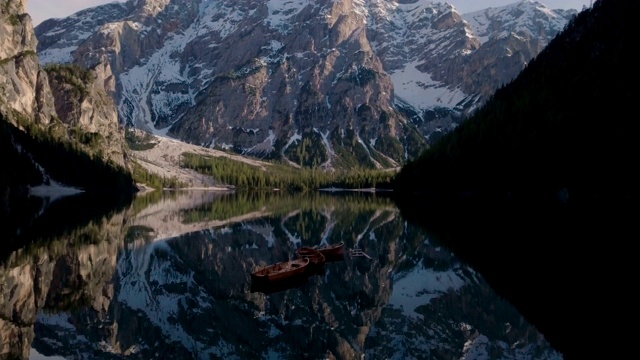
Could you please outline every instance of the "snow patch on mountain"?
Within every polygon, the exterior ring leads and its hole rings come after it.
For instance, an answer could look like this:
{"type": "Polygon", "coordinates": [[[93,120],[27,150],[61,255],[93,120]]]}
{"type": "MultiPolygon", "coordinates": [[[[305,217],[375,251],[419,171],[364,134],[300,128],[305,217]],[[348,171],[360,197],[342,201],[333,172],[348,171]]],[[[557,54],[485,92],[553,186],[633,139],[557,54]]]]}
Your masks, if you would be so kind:
{"type": "Polygon", "coordinates": [[[122,89],[122,98],[119,105],[119,113],[122,118],[134,121],[141,127],[156,134],[163,129],[157,129],[152,120],[158,116],[166,116],[172,113],[177,105],[184,103],[193,103],[192,92],[185,94],[177,92],[156,92],[157,82],[178,84],[189,86],[190,81],[181,70],[181,63],[176,57],[178,53],[182,52],[187,43],[197,34],[197,30],[193,24],[183,34],[173,34],[160,50],[156,51],[143,65],[136,66],[120,75],[120,82],[122,89]],[[150,103],[146,100],[150,98],[150,103]]]}
{"type": "Polygon", "coordinates": [[[267,153],[271,152],[274,148],[275,140],[276,142],[276,137],[273,131],[274,130],[269,130],[269,135],[265,138],[263,142],[257,145],[252,147],[247,150],[250,153],[258,153],[263,152],[267,153]]]}
{"type": "Polygon", "coordinates": [[[40,52],[39,55],[41,65],[45,65],[53,63],[70,63],[73,61],[73,57],[72,53],[77,49],[77,46],[68,46],[70,47],[48,49],[40,52]]]}
{"type": "Polygon", "coordinates": [[[51,326],[55,326],[59,328],[63,328],[69,330],[76,330],[75,326],[70,323],[69,319],[69,315],[65,313],[53,314],[40,313],[37,318],[37,322],[46,325],[51,326]]]}
{"type": "MultiPolygon", "coordinates": [[[[208,33],[216,34],[218,38],[223,39],[238,29],[238,27],[243,20],[254,15],[255,10],[247,11],[243,11],[232,5],[219,1],[203,1],[200,6],[200,10],[199,19],[197,23],[198,35],[202,35],[208,33]]],[[[211,47],[218,46],[212,42],[211,47]]]]}
{"type": "MultiPolygon", "coordinates": [[[[61,335],[65,339],[66,345],[70,345],[85,346],[91,343],[84,335],[79,334],[76,327],[70,322],[70,318],[68,314],[51,314],[44,312],[42,312],[37,315],[36,322],[50,329],[54,334],[61,335]]],[[[63,345],[54,337],[52,338],[44,337],[39,340],[54,348],[63,345]]]]}
{"type": "Polygon", "coordinates": [[[395,71],[390,74],[393,82],[396,97],[416,108],[423,109],[436,107],[436,106],[453,108],[468,96],[459,89],[449,89],[444,83],[432,80],[430,75],[422,73],[417,67],[419,64],[418,60],[407,64],[403,69],[395,71]]]}
{"type": "Polygon", "coordinates": [[[201,311],[203,307],[209,307],[209,297],[206,293],[193,279],[193,270],[178,271],[173,263],[180,260],[173,252],[166,242],[155,242],[142,247],[131,250],[119,259],[117,267],[120,286],[118,301],[126,304],[133,309],[145,313],[150,322],[159,328],[167,339],[181,343],[185,348],[194,350],[199,354],[206,354],[218,352],[225,353],[219,349],[202,343],[193,338],[180,323],[175,320],[187,306],[187,298],[195,297],[196,302],[202,307],[195,309],[189,309],[189,311],[201,311]],[[174,292],[172,288],[180,289],[184,287],[190,290],[186,292],[180,291],[174,292]]]}
{"type": "Polygon", "coordinates": [[[420,268],[416,268],[410,272],[402,274],[394,280],[393,287],[393,292],[389,300],[389,305],[402,309],[406,316],[416,319],[423,318],[416,312],[416,308],[427,303],[431,300],[447,292],[456,290],[467,284],[468,280],[463,278],[453,270],[449,270],[441,272],[432,269],[420,268]]]}
{"type": "Polygon", "coordinates": [[[267,3],[269,13],[268,17],[264,21],[264,23],[275,29],[285,30],[289,28],[291,24],[289,20],[307,6],[312,5],[315,1],[307,0],[269,0],[267,3]]]}

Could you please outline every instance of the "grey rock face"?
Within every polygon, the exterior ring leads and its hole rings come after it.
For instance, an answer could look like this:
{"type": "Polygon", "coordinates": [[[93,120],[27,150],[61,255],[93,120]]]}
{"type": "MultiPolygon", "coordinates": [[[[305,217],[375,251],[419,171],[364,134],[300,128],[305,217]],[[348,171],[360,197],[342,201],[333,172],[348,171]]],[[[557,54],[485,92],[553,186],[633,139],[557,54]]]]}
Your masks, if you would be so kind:
{"type": "Polygon", "coordinates": [[[66,19],[46,21],[36,29],[40,44],[39,51],[45,62],[74,62],[87,67],[108,66],[116,79],[112,93],[118,105],[120,121],[203,146],[231,149],[244,154],[284,159],[302,166],[345,167],[357,165],[382,168],[393,167],[418,154],[442,134],[450,130],[500,86],[514,78],[576,12],[551,10],[539,3],[527,0],[508,6],[462,15],[453,6],[424,0],[410,1],[353,0],[337,1],[223,1],[149,0],[107,5],[83,11],[66,19]]]}
{"type": "Polygon", "coordinates": [[[48,124],[55,113],[53,106],[53,100],[49,91],[46,76],[40,68],[36,52],[37,42],[30,17],[25,13],[24,4],[19,0],[6,0],[0,7],[0,39],[2,43],[0,50],[0,112],[11,121],[15,123],[19,120],[34,121],[41,124],[48,124]]]}
{"type": "MultiPolygon", "coordinates": [[[[117,111],[113,99],[115,95],[115,79],[109,62],[93,64],[90,81],[73,83],[56,78],[50,83],[50,77],[42,68],[36,51],[38,44],[29,15],[25,13],[23,1],[7,0],[0,5],[0,40],[3,44],[0,48],[0,113],[15,125],[23,126],[33,123],[44,126],[60,120],[67,125],[67,131],[71,126],[83,133],[93,134],[102,140],[99,144],[94,142],[87,150],[91,152],[101,152],[105,159],[126,167],[125,160],[126,147],[123,134],[119,129],[117,111]]],[[[46,39],[63,45],[65,40],[60,32],[54,39],[46,39]]],[[[81,38],[85,35],[75,33],[76,38],[81,38]]],[[[70,137],[78,136],[70,130],[70,137]]]]}
{"type": "Polygon", "coordinates": [[[462,86],[466,93],[478,93],[484,98],[488,97],[499,87],[515,78],[518,74],[548,43],[557,34],[562,31],[566,23],[577,13],[573,10],[551,10],[537,1],[525,0],[511,6],[488,9],[464,15],[464,19],[474,30],[481,45],[477,52],[470,57],[462,86]],[[470,74],[477,74],[475,78],[470,74]]]}
{"type": "Polygon", "coordinates": [[[126,147],[122,129],[118,126],[117,110],[112,98],[108,95],[106,87],[110,86],[110,76],[109,69],[99,65],[94,71],[85,70],[79,66],[67,65],[50,65],[46,67],[55,99],[56,111],[62,122],[74,131],[71,135],[85,144],[88,152],[102,151],[104,158],[112,161],[116,164],[125,167],[125,159],[126,147]]]}

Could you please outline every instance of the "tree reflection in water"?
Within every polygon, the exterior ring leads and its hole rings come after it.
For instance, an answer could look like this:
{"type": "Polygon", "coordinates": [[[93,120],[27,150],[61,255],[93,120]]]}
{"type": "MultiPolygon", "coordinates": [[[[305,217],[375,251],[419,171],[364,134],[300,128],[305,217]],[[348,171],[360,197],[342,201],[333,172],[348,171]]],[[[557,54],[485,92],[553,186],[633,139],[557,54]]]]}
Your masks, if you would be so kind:
{"type": "Polygon", "coordinates": [[[2,353],[26,358],[33,347],[39,354],[73,357],[111,358],[133,355],[144,358],[160,358],[170,353],[181,358],[300,358],[407,358],[454,357],[482,353],[518,358],[557,358],[561,356],[507,303],[500,299],[479,275],[404,219],[390,199],[372,194],[341,195],[268,193],[256,194],[202,192],[174,193],[144,204],[137,203],[44,243],[12,254],[2,265],[0,275],[3,298],[0,320],[0,333],[3,339],[2,353]],[[298,247],[342,242],[349,248],[362,248],[372,259],[344,256],[344,260],[325,264],[324,272],[269,289],[252,288],[249,274],[257,267],[294,258],[298,247]]]}

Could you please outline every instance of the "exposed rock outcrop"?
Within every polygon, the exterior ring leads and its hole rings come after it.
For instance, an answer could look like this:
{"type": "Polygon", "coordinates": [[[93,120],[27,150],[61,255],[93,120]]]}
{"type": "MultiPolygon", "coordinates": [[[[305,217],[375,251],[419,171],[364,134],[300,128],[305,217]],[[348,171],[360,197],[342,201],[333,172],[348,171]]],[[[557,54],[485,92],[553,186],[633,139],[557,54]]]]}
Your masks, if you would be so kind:
{"type": "Polygon", "coordinates": [[[0,111],[5,117],[15,124],[19,121],[23,120],[45,125],[51,122],[55,115],[55,111],[47,77],[40,67],[37,52],[37,42],[30,16],[26,13],[23,0],[1,0],[0,5],[0,39],[3,43],[0,47],[0,111]]]}
{"type": "Polygon", "coordinates": [[[290,2],[245,0],[228,2],[172,0],[147,0],[108,5],[87,10],[65,19],[47,21],[38,27],[37,34],[42,41],[39,51],[45,62],[74,62],[88,68],[107,63],[117,79],[114,94],[122,122],[199,145],[233,150],[243,154],[287,160],[300,166],[321,166],[327,169],[360,166],[375,168],[394,167],[415,156],[459,123],[497,88],[513,79],[564,25],[576,11],[552,10],[537,2],[526,0],[508,6],[462,15],[451,5],[426,1],[299,0],[290,2]]]}
{"type": "MultiPolygon", "coordinates": [[[[105,66],[98,65],[95,71],[88,71],[76,65],[48,65],[46,68],[54,95],[57,114],[60,118],[71,130],[71,135],[84,145],[89,153],[101,153],[103,157],[125,168],[125,156],[127,149],[124,138],[123,128],[118,125],[117,110],[112,98],[106,92],[105,81],[109,87],[109,80],[105,80],[104,70],[105,66]]],[[[106,77],[113,79],[110,75],[106,77]]]]}
{"type": "MultiPolygon", "coordinates": [[[[16,136],[7,135],[13,147],[11,156],[29,160],[35,172],[39,172],[46,182],[60,180],[47,174],[55,173],[56,164],[55,151],[48,152],[42,148],[48,146],[52,149],[58,146],[49,143],[68,143],[81,154],[88,153],[98,164],[102,160],[115,165],[112,169],[114,173],[128,167],[124,132],[119,129],[117,110],[113,100],[116,91],[115,80],[109,62],[99,63],[92,67],[90,72],[80,69],[69,71],[72,67],[56,66],[48,68],[48,72],[41,67],[37,50],[38,42],[36,38],[30,16],[25,13],[25,0],[1,0],[0,5],[0,78],[0,116],[37,140],[16,141],[16,136]],[[41,152],[41,158],[37,159],[33,156],[34,152],[41,152]]],[[[33,184],[33,179],[7,180],[7,187],[22,187],[33,184]],[[22,180],[21,184],[14,183],[22,180]]],[[[0,192],[9,191],[3,187],[0,192]]]]}

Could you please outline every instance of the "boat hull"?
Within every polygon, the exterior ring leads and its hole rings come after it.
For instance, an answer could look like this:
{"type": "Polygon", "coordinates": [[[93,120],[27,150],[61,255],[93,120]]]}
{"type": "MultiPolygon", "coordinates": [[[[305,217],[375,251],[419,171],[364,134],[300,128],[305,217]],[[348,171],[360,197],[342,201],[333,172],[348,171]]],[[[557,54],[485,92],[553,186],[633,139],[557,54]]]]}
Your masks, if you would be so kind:
{"type": "Polygon", "coordinates": [[[269,282],[292,278],[305,274],[310,263],[309,259],[297,259],[290,261],[277,263],[270,265],[252,273],[251,278],[252,282],[269,282]]]}
{"type": "Polygon", "coordinates": [[[309,259],[309,265],[306,272],[309,274],[315,274],[322,273],[324,269],[325,260],[325,256],[321,253],[313,248],[307,247],[300,247],[296,252],[299,258],[305,259],[303,258],[309,259]]]}
{"type": "Polygon", "coordinates": [[[337,261],[344,260],[345,246],[344,242],[333,244],[321,247],[314,248],[318,251],[324,256],[326,261],[337,261]]]}

